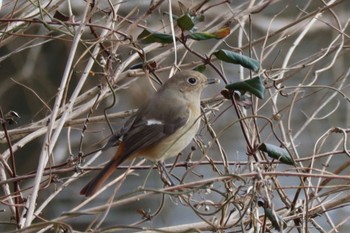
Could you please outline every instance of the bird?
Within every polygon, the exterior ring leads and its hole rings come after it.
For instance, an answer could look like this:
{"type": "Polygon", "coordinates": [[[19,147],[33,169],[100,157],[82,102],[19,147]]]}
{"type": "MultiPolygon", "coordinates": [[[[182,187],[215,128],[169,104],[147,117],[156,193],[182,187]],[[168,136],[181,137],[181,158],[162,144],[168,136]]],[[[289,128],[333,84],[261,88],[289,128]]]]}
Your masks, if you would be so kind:
{"type": "Polygon", "coordinates": [[[113,173],[121,163],[128,159],[137,158],[145,158],[155,162],[162,162],[167,159],[178,155],[183,149],[187,147],[195,136],[200,126],[201,111],[200,104],[201,93],[208,84],[217,83],[218,79],[209,79],[203,74],[197,71],[191,70],[184,70],[178,72],[166,81],[137,111],[127,122],[128,126],[124,133],[114,156],[94,178],[82,188],[80,194],[87,197],[92,196],[113,173]]]}

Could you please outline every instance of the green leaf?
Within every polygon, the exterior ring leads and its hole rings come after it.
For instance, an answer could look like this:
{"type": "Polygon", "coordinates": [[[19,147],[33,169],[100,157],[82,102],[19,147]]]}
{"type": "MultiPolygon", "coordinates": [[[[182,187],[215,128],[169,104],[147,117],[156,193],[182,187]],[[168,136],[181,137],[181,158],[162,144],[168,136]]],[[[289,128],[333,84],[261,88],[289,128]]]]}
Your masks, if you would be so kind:
{"type": "Polygon", "coordinates": [[[194,22],[193,22],[191,17],[187,14],[182,15],[180,18],[177,19],[177,24],[181,29],[182,31],[187,30],[191,30],[194,26],[194,22]]]}
{"type": "Polygon", "coordinates": [[[222,49],[220,49],[213,53],[218,59],[228,63],[239,64],[246,68],[250,69],[256,72],[258,71],[260,66],[260,62],[257,60],[251,58],[244,55],[239,54],[234,52],[222,49]]]}
{"type": "Polygon", "coordinates": [[[226,85],[226,88],[230,90],[237,90],[241,92],[243,95],[245,92],[249,92],[253,94],[259,98],[263,100],[264,96],[265,87],[264,87],[262,79],[259,77],[253,77],[255,78],[250,79],[240,82],[238,82],[226,85]]]}
{"type": "Polygon", "coordinates": [[[193,68],[193,70],[197,71],[201,73],[202,73],[206,70],[206,66],[204,64],[200,64],[202,65],[199,65],[193,68]]]}
{"type": "Polygon", "coordinates": [[[257,148],[260,150],[267,153],[269,156],[280,161],[281,162],[290,165],[294,165],[294,162],[291,157],[287,150],[285,148],[281,148],[271,144],[267,144],[263,143],[257,148]]]}
{"type": "Polygon", "coordinates": [[[136,38],[142,43],[147,44],[158,42],[159,43],[165,44],[174,42],[173,41],[173,39],[172,35],[162,33],[152,32],[146,29],[144,29],[140,35],[136,38]]]}
{"type": "Polygon", "coordinates": [[[281,225],[283,229],[284,225],[285,227],[285,223],[281,217],[282,216],[277,215],[277,213],[273,210],[270,208],[264,208],[265,214],[270,221],[271,221],[272,225],[277,231],[281,231],[281,225]]]}
{"type": "Polygon", "coordinates": [[[194,40],[200,41],[201,40],[216,39],[221,39],[225,37],[230,34],[230,28],[226,27],[224,27],[212,33],[206,32],[197,32],[189,34],[188,37],[194,40]]]}
{"type": "Polygon", "coordinates": [[[216,35],[216,39],[221,39],[225,37],[230,34],[231,30],[229,27],[224,27],[220,29],[213,33],[216,35]]]}
{"type": "Polygon", "coordinates": [[[216,35],[214,33],[202,32],[195,32],[197,33],[192,33],[188,35],[191,39],[199,41],[202,40],[206,40],[214,38],[216,38],[216,35]]]}

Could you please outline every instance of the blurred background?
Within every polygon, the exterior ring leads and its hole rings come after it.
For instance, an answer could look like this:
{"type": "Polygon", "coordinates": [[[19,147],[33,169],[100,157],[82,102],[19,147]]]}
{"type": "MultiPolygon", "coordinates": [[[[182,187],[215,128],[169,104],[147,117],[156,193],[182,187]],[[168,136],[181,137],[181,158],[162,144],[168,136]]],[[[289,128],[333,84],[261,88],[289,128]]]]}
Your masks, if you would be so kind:
{"type": "MultiPolygon", "coordinates": [[[[134,0],[68,1],[57,0],[27,1],[9,1],[3,0],[0,11],[0,100],[2,127],[0,131],[1,172],[0,232],[7,232],[19,229],[36,232],[77,231],[84,232],[88,230],[132,232],[169,228],[170,232],[201,230],[205,232],[278,231],[284,228],[287,232],[347,232],[349,228],[349,161],[350,104],[349,1],[286,0],[276,1],[221,1],[138,1],[134,0]],[[207,113],[197,137],[178,159],[169,159],[166,163],[171,171],[177,184],[194,182],[192,186],[165,193],[159,173],[150,162],[134,167],[135,171],[94,198],[88,200],[79,194],[80,190],[113,155],[115,148],[103,152],[93,153],[104,145],[112,133],[104,116],[106,112],[114,132],[118,132],[132,112],[160,86],[156,79],[165,81],[175,68],[192,69],[206,63],[205,76],[221,79],[221,83],[207,88],[203,94],[203,108],[207,113]],[[220,95],[226,84],[248,80],[256,76],[260,76],[265,87],[265,98],[259,99],[249,93],[235,102],[220,95]],[[260,71],[252,71],[239,65],[221,61],[211,54],[219,49],[225,49],[260,61],[260,71]],[[286,148],[295,162],[294,166],[284,164],[257,149],[263,143],[286,148]],[[172,26],[178,39],[175,44],[153,41],[146,43],[137,37],[145,30],[172,36],[172,26]],[[36,200],[31,199],[39,162],[46,156],[47,160],[36,200]],[[185,39],[187,35],[196,32],[216,33],[224,29],[223,37],[199,40],[185,39]],[[189,14],[195,24],[191,30],[183,30],[176,23],[179,16],[189,14]],[[27,220],[28,207],[35,202],[32,217],[32,221],[27,220]],[[276,213],[277,223],[267,216],[270,210],[276,213]],[[50,122],[56,122],[50,130],[50,122]]],[[[119,168],[113,178],[123,174],[128,167],[128,162],[119,168]]]]}

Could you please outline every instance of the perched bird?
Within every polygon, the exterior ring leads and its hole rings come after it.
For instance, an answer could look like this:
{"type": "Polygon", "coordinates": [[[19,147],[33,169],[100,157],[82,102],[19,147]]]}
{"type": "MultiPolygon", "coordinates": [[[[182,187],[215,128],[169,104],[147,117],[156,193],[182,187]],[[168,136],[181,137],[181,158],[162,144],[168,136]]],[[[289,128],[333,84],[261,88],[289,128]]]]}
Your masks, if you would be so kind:
{"type": "Polygon", "coordinates": [[[208,79],[202,74],[196,71],[187,70],[179,72],[166,81],[156,93],[142,106],[138,110],[131,120],[130,127],[126,130],[114,156],[96,176],[81,190],[80,194],[87,196],[93,195],[98,189],[122,162],[128,159],[138,157],[143,157],[153,161],[158,161],[162,162],[166,159],[177,155],[189,144],[197,132],[200,124],[200,118],[201,114],[200,105],[200,99],[201,93],[205,86],[212,83],[216,83],[217,79],[208,79]]]}

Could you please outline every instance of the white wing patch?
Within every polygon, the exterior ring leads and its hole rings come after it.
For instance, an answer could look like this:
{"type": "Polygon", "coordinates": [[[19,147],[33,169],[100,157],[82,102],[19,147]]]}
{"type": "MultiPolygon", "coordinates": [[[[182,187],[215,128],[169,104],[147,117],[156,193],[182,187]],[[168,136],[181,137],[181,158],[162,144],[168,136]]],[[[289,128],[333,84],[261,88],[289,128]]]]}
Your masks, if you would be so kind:
{"type": "Polygon", "coordinates": [[[163,125],[163,122],[155,119],[149,119],[148,121],[147,119],[146,125],[163,125]]]}

